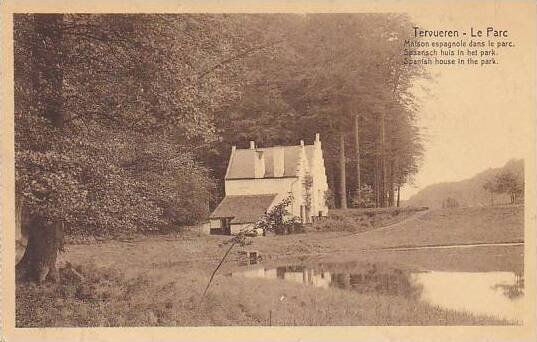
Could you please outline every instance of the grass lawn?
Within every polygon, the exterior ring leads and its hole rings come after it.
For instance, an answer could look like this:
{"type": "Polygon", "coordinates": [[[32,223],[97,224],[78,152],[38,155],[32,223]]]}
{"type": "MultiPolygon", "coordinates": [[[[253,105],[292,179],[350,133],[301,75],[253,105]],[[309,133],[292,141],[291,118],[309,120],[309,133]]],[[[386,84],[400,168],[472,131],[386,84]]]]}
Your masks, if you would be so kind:
{"type": "Polygon", "coordinates": [[[207,295],[201,297],[208,277],[204,272],[194,270],[178,273],[162,270],[151,274],[128,279],[113,270],[90,270],[91,274],[84,273],[87,277],[83,283],[46,284],[38,287],[34,285],[18,285],[17,290],[17,302],[16,315],[18,327],[47,326],[166,326],[289,325],[493,325],[510,323],[500,319],[447,310],[432,306],[413,298],[386,295],[357,293],[352,291],[336,289],[329,290],[276,280],[265,280],[217,276],[207,295]]]}
{"type": "Polygon", "coordinates": [[[401,246],[418,246],[440,244],[489,243],[500,242],[524,242],[523,206],[507,206],[494,208],[462,208],[433,210],[420,216],[415,220],[409,220],[398,226],[394,226],[385,230],[374,230],[360,234],[359,242],[351,244],[359,248],[367,248],[401,246]]]}
{"type": "Polygon", "coordinates": [[[242,258],[240,250],[259,250],[265,266],[285,264],[356,261],[363,263],[385,264],[406,271],[434,270],[441,271],[523,271],[523,247],[483,247],[463,249],[394,251],[365,250],[373,248],[407,245],[426,245],[444,243],[523,241],[523,207],[505,207],[438,210],[417,214],[416,218],[382,229],[356,234],[345,232],[321,232],[256,238],[251,246],[235,248],[218,274],[205,299],[201,295],[210,275],[227,246],[218,247],[228,237],[203,235],[196,232],[189,232],[176,236],[149,237],[137,242],[110,241],[66,246],[67,251],[60,256],[60,265],[68,261],[74,264],[93,265],[80,270],[85,277],[82,282],[40,285],[19,284],[17,288],[17,326],[127,326],[160,325],[170,326],[245,325],[413,325],[507,324],[495,317],[484,317],[441,309],[412,298],[364,293],[335,289],[328,290],[275,280],[241,279],[222,275],[238,267],[242,258]]]}

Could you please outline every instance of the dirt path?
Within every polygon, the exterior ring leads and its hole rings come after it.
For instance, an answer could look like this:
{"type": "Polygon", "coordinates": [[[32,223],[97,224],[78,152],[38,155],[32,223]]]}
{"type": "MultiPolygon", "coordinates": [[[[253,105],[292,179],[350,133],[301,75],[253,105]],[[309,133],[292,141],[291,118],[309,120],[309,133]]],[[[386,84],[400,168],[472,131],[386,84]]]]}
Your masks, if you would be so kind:
{"type": "Polygon", "coordinates": [[[413,250],[434,249],[445,249],[462,248],[485,247],[494,247],[517,246],[523,246],[525,242],[500,242],[498,243],[479,243],[463,244],[441,245],[412,246],[404,247],[406,246],[394,247],[390,247],[375,249],[363,250],[366,251],[376,250],[399,251],[413,250]]]}

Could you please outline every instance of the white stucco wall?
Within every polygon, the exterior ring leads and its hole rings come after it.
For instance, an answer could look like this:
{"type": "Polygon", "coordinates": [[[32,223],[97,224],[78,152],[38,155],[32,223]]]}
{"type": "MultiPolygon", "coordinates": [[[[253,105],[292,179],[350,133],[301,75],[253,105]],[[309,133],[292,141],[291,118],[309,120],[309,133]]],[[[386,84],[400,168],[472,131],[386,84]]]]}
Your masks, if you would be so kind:
{"type": "Polygon", "coordinates": [[[216,229],[221,228],[221,220],[219,219],[210,219],[209,223],[209,227],[213,229],[216,229]]]}
{"type": "Polygon", "coordinates": [[[199,228],[202,233],[206,234],[210,234],[210,222],[205,222],[200,224],[199,223],[199,228]]]}
{"type": "Polygon", "coordinates": [[[327,179],[326,175],[326,171],[323,157],[322,152],[321,141],[315,143],[315,150],[314,155],[313,164],[310,169],[313,180],[314,185],[312,190],[313,194],[313,200],[312,207],[313,205],[312,215],[317,216],[320,210],[323,216],[328,215],[328,209],[325,198],[325,193],[328,189],[327,179]]]}
{"type": "Polygon", "coordinates": [[[296,181],[296,178],[264,178],[262,179],[245,179],[225,180],[225,195],[250,195],[280,193],[285,193],[291,191],[291,184],[296,181]]]}

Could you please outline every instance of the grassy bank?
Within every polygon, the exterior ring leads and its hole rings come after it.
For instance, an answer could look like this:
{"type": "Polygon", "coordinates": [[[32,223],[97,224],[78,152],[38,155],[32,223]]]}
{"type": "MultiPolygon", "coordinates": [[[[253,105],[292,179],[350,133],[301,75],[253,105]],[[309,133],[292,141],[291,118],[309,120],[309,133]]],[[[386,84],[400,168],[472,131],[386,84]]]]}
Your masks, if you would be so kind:
{"type": "Polygon", "coordinates": [[[263,256],[263,265],[267,267],[285,264],[302,264],[355,262],[388,265],[406,272],[426,270],[451,271],[523,271],[523,247],[486,247],[446,250],[385,251],[370,249],[408,244],[423,245],[438,243],[515,241],[523,238],[522,207],[437,210],[420,214],[392,226],[358,234],[346,232],[320,232],[255,238],[250,246],[234,248],[215,279],[206,298],[200,297],[212,271],[225,251],[226,246],[219,246],[229,237],[204,235],[196,230],[176,235],[150,237],[130,242],[114,241],[67,245],[65,253],[60,255],[59,264],[72,263],[94,265],[79,270],[85,280],[38,286],[17,284],[17,326],[140,326],[144,325],[191,326],[218,325],[377,325],[506,324],[503,320],[440,309],[412,298],[334,289],[326,290],[283,281],[224,277],[225,273],[237,268],[244,260],[241,251],[256,250],[263,256]]]}
{"type": "Polygon", "coordinates": [[[17,289],[17,299],[16,318],[18,327],[125,326],[216,326],[239,325],[415,325],[486,325],[510,323],[499,319],[446,310],[423,303],[414,298],[363,293],[336,289],[328,290],[275,280],[263,280],[218,276],[205,298],[201,294],[208,278],[204,274],[195,272],[177,274],[175,280],[160,282],[145,276],[126,278],[114,270],[86,267],[81,273],[84,277],[83,281],[64,281],[60,284],[48,284],[41,286],[18,284],[17,289]]]}
{"type": "Polygon", "coordinates": [[[364,232],[399,223],[415,215],[416,213],[427,210],[426,207],[408,208],[376,208],[354,209],[338,209],[330,210],[328,217],[317,221],[309,228],[309,231],[318,232],[350,232],[357,233],[364,232]]]}
{"type": "Polygon", "coordinates": [[[430,211],[418,216],[415,220],[410,220],[383,230],[374,230],[362,234],[354,241],[346,245],[352,248],[380,248],[402,246],[419,246],[439,244],[441,245],[479,243],[514,242],[524,242],[524,223],[523,206],[499,207],[440,209],[430,211]]]}
{"type": "MultiPolygon", "coordinates": [[[[397,224],[357,234],[344,231],[322,232],[313,232],[281,236],[254,237],[252,245],[244,248],[236,248],[230,255],[229,262],[238,262],[240,258],[239,250],[258,250],[266,260],[285,258],[294,258],[317,255],[332,255],[340,252],[346,254],[381,248],[403,246],[424,246],[437,244],[484,243],[523,241],[524,234],[523,225],[523,207],[519,206],[497,208],[465,208],[437,210],[417,214],[397,224]]],[[[67,246],[67,253],[61,255],[60,259],[69,261],[92,262],[101,266],[116,266],[126,270],[163,266],[168,267],[196,262],[213,264],[223,253],[219,245],[230,237],[222,236],[208,236],[196,231],[188,231],[177,235],[147,237],[133,242],[107,241],[89,244],[72,244],[67,246]]],[[[479,254],[484,248],[471,249],[479,254]]],[[[397,255],[414,255],[409,251],[397,255]]],[[[443,255],[449,252],[434,251],[443,255]]]]}

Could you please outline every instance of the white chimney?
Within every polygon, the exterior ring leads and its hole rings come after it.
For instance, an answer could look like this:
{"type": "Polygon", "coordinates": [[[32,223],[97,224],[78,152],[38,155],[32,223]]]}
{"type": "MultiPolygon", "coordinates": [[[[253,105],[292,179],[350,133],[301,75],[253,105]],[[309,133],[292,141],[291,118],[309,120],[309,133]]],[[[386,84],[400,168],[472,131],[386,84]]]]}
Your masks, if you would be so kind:
{"type": "Polygon", "coordinates": [[[264,152],[259,150],[255,150],[257,151],[254,151],[254,177],[257,178],[264,178],[265,172],[265,167],[264,152]]]}
{"type": "Polygon", "coordinates": [[[250,149],[254,150],[255,148],[255,141],[250,141],[250,149]]]}
{"type": "Polygon", "coordinates": [[[304,146],[304,140],[300,140],[300,145],[303,146],[304,146]]]}
{"type": "Polygon", "coordinates": [[[274,177],[283,177],[284,173],[284,148],[281,146],[277,146],[273,147],[273,161],[274,177]]]}
{"type": "Polygon", "coordinates": [[[314,144],[319,143],[320,143],[320,135],[321,134],[317,133],[315,135],[315,140],[314,144]]]}

